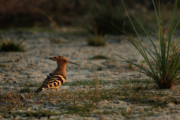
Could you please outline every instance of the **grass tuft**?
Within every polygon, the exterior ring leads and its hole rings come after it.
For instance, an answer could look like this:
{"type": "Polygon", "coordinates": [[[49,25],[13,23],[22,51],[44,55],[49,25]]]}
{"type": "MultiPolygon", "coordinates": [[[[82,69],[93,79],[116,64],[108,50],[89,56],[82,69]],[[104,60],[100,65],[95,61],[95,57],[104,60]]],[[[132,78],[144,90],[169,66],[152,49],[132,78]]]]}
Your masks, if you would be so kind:
{"type": "Polygon", "coordinates": [[[87,116],[92,112],[95,107],[96,109],[96,106],[90,103],[89,104],[77,105],[70,105],[64,108],[65,109],[69,111],[67,112],[65,113],[67,114],[79,114],[81,116],[87,116]]]}
{"type": "Polygon", "coordinates": [[[1,33],[0,38],[1,43],[0,46],[0,51],[7,52],[12,52],[10,51],[15,52],[24,52],[25,50],[23,46],[22,45],[22,44],[26,38],[20,35],[17,39],[21,41],[17,43],[15,42],[14,41],[12,38],[7,38],[5,35],[4,37],[1,33]]]}
{"type": "Polygon", "coordinates": [[[19,112],[12,113],[12,115],[16,117],[16,116],[21,115],[25,115],[27,117],[33,117],[41,119],[39,118],[43,117],[47,117],[49,120],[50,116],[55,115],[56,115],[56,113],[52,111],[31,111],[27,112],[21,112],[23,113],[19,112]]]}
{"type": "Polygon", "coordinates": [[[0,47],[0,51],[9,52],[13,51],[14,52],[22,52],[26,50],[20,45],[22,44],[18,44],[13,41],[5,41],[7,42],[3,42],[0,47]]]}
{"type": "Polygon", "coordinates": [[[109,58],[103,55],[96,55],[91,58],[89,59],[95,59],[93,60],[100,59],[109,59],[109,58]]]}
{"type": "Polygon", "coordinates": [[[21,93],[30,93],[31,91],[32,90],[28,87],[26,88],[24,88],[19,91],[21,93]]]}
{"type": "MultiPolygon", "coordinates": [[[[156,15],[159,30],[158,33],[159,46],[161,47],[156,46],[151,37],[144,28],[139,20],[134,16],[133,16],[137,21],[144,32],[148,37],[152,45],[153,49],[150,47],[147,49],[144,45],[143,47],[142,43],[137,41],[136,39],[123,29],[119,29],[128,37],[128,41],[132,43],[133,46],[137,49],[144,59],[145,63],[149,66],[149,70],[141,65],[139,65],[128,60],[118,55],[120,57],[126,61],[126,62],[131,64],[137,67],[141,70],[141,73],[143,73],[153,79],[160,89],[172,88],[176,82],[176,81],[180,79],[179,74],[180,76],[180,70],[179,72],[180,64],[180,54],[179,39],[174,42],[172,41],[175,30],[179,22],[176,24],[174,24],[175,20],[176,13],[177,7],[177,1],[179,0],[176,0],[174,7],[173,14],[172,12],[171,22],[169,27],[168,30],[164,31],[163,28],[162,24],[163,20],[162,14],[162,10],[156,11],[156,6],[153,0],[152,0],[154,7],[156,15]]],[[[127,11],[126,6],[125,9],[130,20],[131,21],[132,27],[136,33],[139,39],[140,40],[141,40],[135,26],[134,25],[127,11]]]]}
{"type": "Polygon", "coordinates": [[[104,38],[100,37],[96,37],[94,38],[89,38],[88,41],[88,45],[91,46],[105,46],[106,44],[104,38]]]}

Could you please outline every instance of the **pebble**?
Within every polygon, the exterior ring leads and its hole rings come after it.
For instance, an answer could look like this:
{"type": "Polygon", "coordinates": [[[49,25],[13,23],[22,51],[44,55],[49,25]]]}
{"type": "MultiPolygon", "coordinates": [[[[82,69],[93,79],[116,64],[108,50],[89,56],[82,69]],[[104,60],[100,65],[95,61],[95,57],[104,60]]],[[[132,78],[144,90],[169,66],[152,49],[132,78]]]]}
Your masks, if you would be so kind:
{"type": "Polygon", "coordinates": [[[131,110],[130,106],[129,108],[128,106],[126,109],[126,112],[130,112],[131,110]]]}
{"type": "Polygon", "coordinates": [[[119,101],[116,101],[112,103],[118,104],[121,104],[123,102],[119,101]]]}
{"type": "Polygon", "coordinates": [[[168,105],[167,103],[168,107],[173,108],[174,107],[174,103],[168,103],[168,105]]]}
{"type": "Polygon", "coordinates": [[[20,93],[20,98],[23,99],[25,99],[25,95],[21,94],[20,93]]]}
{"type": "Polygon", "coordinates": [[[20,83],[16,80],[15,80],[11,83],[20,83]]]}
{"type": "Polygon", "coordinates": [[[34,103],[35,102],[31,99],[26,99],[25,98],[26,102],[30,103],[34,103]]]}
{"type": "Polygon", "coordinates": [[[40,120],[48,120],[48,118],[46,117],[41,117],[40,120]]]}

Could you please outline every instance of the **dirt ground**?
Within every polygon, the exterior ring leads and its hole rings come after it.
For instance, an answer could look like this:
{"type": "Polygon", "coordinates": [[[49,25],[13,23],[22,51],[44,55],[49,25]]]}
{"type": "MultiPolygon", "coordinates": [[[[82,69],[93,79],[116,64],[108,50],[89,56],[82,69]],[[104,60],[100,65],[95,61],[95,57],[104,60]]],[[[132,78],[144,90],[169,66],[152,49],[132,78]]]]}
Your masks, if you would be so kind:
{"type": "MultiPolygon", "coordinates": [[[[11,29],[10,31],[6,32],[6,36],[11,37],[17,42],[21,39],[19,35],[26,37],[26,40],[22,44],[26,51],[24,52],[0,52],[0,119],[43,119],[84,120],[94,120],[99,119],[104,120],[119,119],[123,120],[127,119],[152,120],[160,120],[164,119],[171,120],[180,120],[180,89],[179,85],[175,85],[173,89],[167,90],[158,89],[154,81],[138,71],[135,67],[122,61],[122,59],[115,54],[117,54],[132,61],[143,65],[148,68],[146,64],[142,62],[143,59],[136,49],[126,40],[124,36],[113,36],[109,35],[105,36],[106,46],[99,47],[89,46],[87,44],[88,35],[84,34],[68,34],[64,32],[43,32],[27,31],[19,32],[11,29]],[[50,73],[57,67],[56,62],[49,60],[48,57],[63,56],[73,62],[78,63],[80,67],[70,64],[68,64],[66,69],[67,77],[65,84],[59,88],[58,93],[52,92],[51,94],[49,90],[44,90],[39,94],[35,94],[34,92],[41,84],[49,73],[50,73]],[[100,55],[105,58],[94,58],[100,55]]],[[[146,36],[141,38],[145,40],[143,42],[147,46],[151,46],[146,36]]]]}

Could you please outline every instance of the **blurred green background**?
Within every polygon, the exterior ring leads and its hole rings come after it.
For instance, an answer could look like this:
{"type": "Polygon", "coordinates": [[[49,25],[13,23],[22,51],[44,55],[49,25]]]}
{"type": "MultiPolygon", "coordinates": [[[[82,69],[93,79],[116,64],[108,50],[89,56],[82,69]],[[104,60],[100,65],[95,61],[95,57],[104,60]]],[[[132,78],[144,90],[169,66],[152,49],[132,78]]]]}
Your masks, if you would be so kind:
{"type": "MultiPolygon", "coordinates": [[[[34,27],[39,28],[60,28],[66,26],[70,26],[84,28],[90,33],[101,35],[108,34],[121,34],[121,32],[115,27],[108,22],[113,23],[119,27],[124,27],[128,32],[133,33],[132,28],[126,14],[121,0],[0,0],[0,29],[19,28],[30,28],[34,27]]],[[[124,0],[127,7],[130,13],[134,14],[141,22],[149,32],[153,31],[157,29],[156,25],[156,19],[153,5],[151,0],[124,0]]],[[[165,27],[167,27],[172,11],[175,0],[154,0],[156,4],[157,8],[159,8],[159,2],[163,8],[164,22],[165,27]]],[[[176,20],[177,22],[180,18],[180,13],[178,8],[176,20]]],[[[137,23],[133,20],[138,31],[141,32],[141,28],[140,30],[137,23]]],[[[180,1],[177,5],[180,6],[180,1]]],[[[180,28],[178,25],[178,29],[180,28]]]]}

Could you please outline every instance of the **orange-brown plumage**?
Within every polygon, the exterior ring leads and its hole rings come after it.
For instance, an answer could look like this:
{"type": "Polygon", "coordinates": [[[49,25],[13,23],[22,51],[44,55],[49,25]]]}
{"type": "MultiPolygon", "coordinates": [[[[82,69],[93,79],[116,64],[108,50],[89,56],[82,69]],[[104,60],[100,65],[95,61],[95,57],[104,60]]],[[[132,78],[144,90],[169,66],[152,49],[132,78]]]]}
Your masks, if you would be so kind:
{"type": "Polygon", "coordinates": [[[59,88],[65,81],[66,79],[66,65],[69,63],[74,64],[79,66],[78,64],[68,61],[68,59],[62,56],[58,56],[60,57],[54,57],[50,58],[51,60],[56,61],[57,61],[57,68],[51,73],[50,73],[44,81],[41,87],[39,87],[36,91],[36,93],[38,93],[42,91],[44,89],[51,89],[52,92],[52,89],[56,89],[57,93],[59,88]]]}

